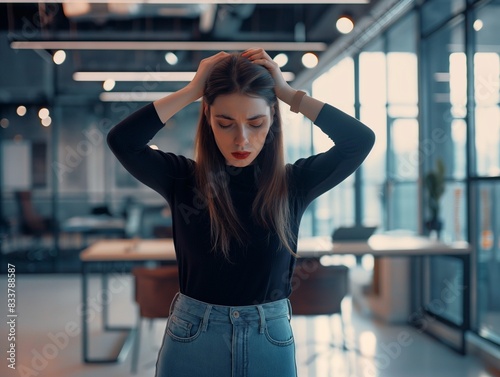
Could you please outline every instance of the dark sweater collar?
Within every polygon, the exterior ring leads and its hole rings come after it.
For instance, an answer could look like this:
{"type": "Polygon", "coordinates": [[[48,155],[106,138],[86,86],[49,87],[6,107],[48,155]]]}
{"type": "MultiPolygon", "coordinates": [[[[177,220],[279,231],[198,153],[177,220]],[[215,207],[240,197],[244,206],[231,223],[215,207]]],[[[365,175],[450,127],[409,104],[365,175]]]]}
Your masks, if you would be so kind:
{"type": "Polygon", "coordinates": [[[260,166],[257,164],[253,164],[245,167],[241,167],[227,166],[226,168],[226,172],[228,175],[232,184],[242,185],[249,186],[256,186],[261,170],[260,166]]]}

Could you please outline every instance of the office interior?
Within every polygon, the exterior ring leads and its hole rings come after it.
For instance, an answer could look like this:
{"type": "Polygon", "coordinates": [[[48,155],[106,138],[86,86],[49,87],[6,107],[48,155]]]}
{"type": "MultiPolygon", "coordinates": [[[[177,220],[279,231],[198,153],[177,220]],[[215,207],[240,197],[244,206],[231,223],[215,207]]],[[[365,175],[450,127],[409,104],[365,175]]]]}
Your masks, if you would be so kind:
{"type": "MultiPolygon", "coordinates": [[[[0,236],[1,306],[7,309],[9,276],[14,272],[19,318],[16,330],[18,371],[3,366],[0,375],[18,375],[23,367],[25,375],[76,376],[154,375],[154,363],[166,320],[160,319],[142,333],[138,373],[130,371],[131,353],[116,363],[88,363],[82,360],[80,295],[82,279],[82,252],[97,242],[110,239],[151,240],[173,237],[170,210],[162,197],[130,176],[108,149],[105,138],[111,127],[140,107],[187,84],[201,59],[221,50],[240,50],[259,42],[280,65],[291,85],[360,119],[376,133],[375,147],[360,168],[343,182],[311,203],[302,220],[299,237],[328,237],[339,227],[376,226],[376,234],[420,236],[451,245],[467,245],[469,252],[461,258],[452,255],[380,257],[369,254],[327,256],[321,263],[349,266],[349,291],[343,303],[344,330],[337,315],[293,318],[300,376],[500,376],[500,365],[500,225],[500,0],[348,0],[304,3],[228,1],[191,3],[160,1],[141,3],[91,1],[83,3],[0,3],[0,236]],[[335,24],[342,15],[353,21],[355,28],[340,33],[335,24]]],[[[333,142],[303,116],[293,114],[283,105],[287,162],[329,149],[333,142]]],[[[193,157],[194,134],[201,105],[195,101],[173,117],[151,142],[149,147],[193,157]]],[[[114,265],[116,293],[108,297],[110,321],[134,327],[137,317],[132,270],[138,263],[130,262],[114,265]]],[[[99,293],[100,265],[90,272],[90,289],[99,293]]],[[[117,339],[104,339],[101,352],[113,353],[117,339]]],[[[8,345],[9,326],[1,325],[2,349],[8,345]]],[[[102,309],[95,305],[93,327],[99,324],[102,309]]],[[[146,265],[153,268],[159,264],[149,260],[146,265]]]]}

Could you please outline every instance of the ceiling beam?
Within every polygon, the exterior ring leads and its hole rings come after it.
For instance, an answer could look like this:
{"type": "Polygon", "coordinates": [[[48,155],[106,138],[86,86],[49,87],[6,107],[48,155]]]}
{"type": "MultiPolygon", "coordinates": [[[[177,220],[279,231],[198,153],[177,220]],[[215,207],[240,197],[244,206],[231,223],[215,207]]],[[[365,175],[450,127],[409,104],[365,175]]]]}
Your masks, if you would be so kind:
{"type": "MultiPolygon", "coordinates": [[[[89,0],[85,3],[94,3],[98,4],[107,3],[115,3],[126,4],[130,3],[137,4],[239,4],[304,4],[304,0],[223,0],[147,0],[140,1],[132,0],[89,0]]],[[[368,4],[371,0],[309,0],[306,4],[368,4]]],[[[16,0],[12,1],[0,0],[0,3],[33,3],[33,0],[16,0]]],[[[74,0],[47,0],[43,3],[74,3],[74,0]]]]}
{"type": "Polygon", "coordinates": [[[155,50],[175,51],[178,50],[201,51],[236,51],[259,47],[271,51],[325,51],[327,47],[326,43],[318,42],[260,42],[262,41],[250,42],[218,41],[187,41],[177,42],[171,41],[167,42],[157,41],[12,41],[10,45],[12,49],[47,50],[55,50],[59,49],[68,50],[155,50]]]}
{"type": "Polygon", "coordinates": [[[360,51],[368,43],[380,34],[391,25],[407,13],[414,5],[417,0],[381,0],[372,8],[370,16],[363,17],[357,24],[353,32],[342,36],[329,46],[327,50],[320,56],[319,63],[315,68],[303,71],[297,75],[294,84],[296,88],[307,87],[317,78],[331,68],[344,57],[352,56],[360,51]]]}
{"type": "MultiPolygon", "coordinates": [[[[142,82],[146,81],[165,82],[188,82],[192,81],[196,73],[197,72],[187,72],[183,71],[179,72],[159,72],[155,71],[143,72],[118,72],[115,71],[111,72],[75,72],[72,78],[76,81],[104,81],[108,79],[111,79],[115,81],[142,82]]],[[[295,77],[294,72],[282,72],[283,78],[287,81],[293,81],[295,77]]]]}

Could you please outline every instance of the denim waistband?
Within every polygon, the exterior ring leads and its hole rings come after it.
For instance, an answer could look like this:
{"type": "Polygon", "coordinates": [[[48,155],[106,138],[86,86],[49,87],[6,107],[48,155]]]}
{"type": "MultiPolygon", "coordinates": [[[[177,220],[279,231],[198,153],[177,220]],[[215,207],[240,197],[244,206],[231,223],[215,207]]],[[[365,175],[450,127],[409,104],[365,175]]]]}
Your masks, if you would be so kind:
{"type": "Polygon", "coordinates": [[[231,323],[248,323],[256,321],[260,324],[261,333],[265,327],[265,321],[275,318],[286,316],[290,319],[292,314],[290,302],[287,298],[267,303],[261,304],[242,306],[229,306],[210,304],[190,297],[178,292],[172,301],[170,308],[170,315],[176,310],[179,310],[189,314],[203,319],[203,330],[206,330],[209,321],[213,321],[231,323]]]}

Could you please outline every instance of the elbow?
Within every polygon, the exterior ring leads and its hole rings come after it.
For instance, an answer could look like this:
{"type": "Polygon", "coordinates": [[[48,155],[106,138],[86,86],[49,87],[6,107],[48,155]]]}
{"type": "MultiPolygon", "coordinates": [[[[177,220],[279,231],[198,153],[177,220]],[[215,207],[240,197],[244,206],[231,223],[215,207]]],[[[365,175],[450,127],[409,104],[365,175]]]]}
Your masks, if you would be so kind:
{"type": "Polygon", "coordinates": [[[106,142],[109,148],[113,151],[115,151],[117,148],[118,144],[118,140],[117,134],[113,131],[116,129],[112,128],[108,133],[106,137],[106,142]]]}
{"type": "Polygon", "coordinates": [[[376,139],[376,135],[372,129],[368,128],[367,129],[366,140],[366,144],[369,150],[371,150],[373,147],[375,143],[376,139]]]}
{"type": "Polygon", "coordinates": [[[375,133],[371,129],[367,127],[363,136],[358,140],[357,147],[357,154],[363,156],[363,159],[367,157],[371,151],[375,143],[376,137],[375,133]]]}

